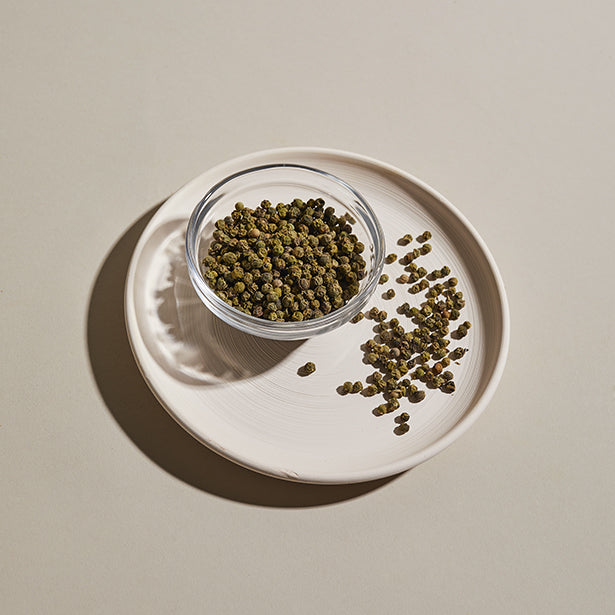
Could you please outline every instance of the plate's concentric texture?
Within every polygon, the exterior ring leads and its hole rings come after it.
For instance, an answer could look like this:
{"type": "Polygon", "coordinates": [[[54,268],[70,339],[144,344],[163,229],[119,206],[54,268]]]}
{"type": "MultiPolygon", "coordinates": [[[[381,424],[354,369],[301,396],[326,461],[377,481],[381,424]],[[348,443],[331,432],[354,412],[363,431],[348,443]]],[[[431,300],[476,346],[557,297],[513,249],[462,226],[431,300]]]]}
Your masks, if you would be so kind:
{"type": "MultiPolygon", "coordinates": [[[[432,189],[406,173],[374,160],[348,153],[311,148],[290,148],[256,153],[224,163],[198,177],[168,199],[151,220],[135,250],[128,273],[126,292],[126,323],[133,351],[146,381],[172,416],[197,439],[223,456],[252,469],[281,478],[318,483],[359,482],[393,475],[424,461],[449,445],[474,422],[493,394],[503,370],[509,339],[509,314],[502,282],[493,260],[482,240],[458,211],[432,189]],[[419,261],[427,270],[449,265],[467,302],[461,317],[474,323],[462,345],[471,349],[459,365],[452,365],[458,390],[450,396],[430,389],[422,404],[401,404],[411,415],[409,432],[402,436],[394,434],[394,414],[377,417],[371,411],[382,399],[338,394],[337,387],[345,381],[363,380],[372,370],[364,362],[360,345],[372,335],[373,322],[366,319],[304,342],[281,342],[264,340],[236,331],[210,314],[197,297],[189,281],[184,255],[184,231],[191,211],[211,186],[231,173],[253,166],[281,162],[299,163],[331,172],[356,188],[373,207],[385,231],[388,252],[404,253],[395,241],[409,231],[413,236],[430,229],[433,251],[419,261]],[[296,370],[307,361],[314,361],[318,371],[309,377],[300,377],[296,370]]],[[[403,301],[419,305],[423,295],[408,295],[406,288],[394,283],[379,287],[371,303],[392,312],[403,301]],[[385,301],[379,293],[390,286],[396,287],[397,297],[385,301]]],[[[402,266],[397,264],[384,267],[392,281],[402,272],[402,266]]]]}

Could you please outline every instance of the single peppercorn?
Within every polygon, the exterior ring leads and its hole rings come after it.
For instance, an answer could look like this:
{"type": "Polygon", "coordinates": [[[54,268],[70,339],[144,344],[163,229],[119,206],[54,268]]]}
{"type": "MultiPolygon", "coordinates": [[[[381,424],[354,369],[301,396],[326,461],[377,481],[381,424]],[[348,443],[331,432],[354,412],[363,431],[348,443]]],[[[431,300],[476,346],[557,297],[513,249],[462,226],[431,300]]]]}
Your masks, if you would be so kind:
{"type": "Polygon", "coordinates": [[[458,337],[461,338],[465,337],[467,334],[468,330],[464,325],[460,325],[457,329],[456,332],[458,337]]]}
{"type": "Polygon", "coordinates": [[[343,383],[342,388],[343,392],[346,393],[351,393],[353,387],[353,383],[349,381],[347,381],[343,383]]]}
{"type": "Polygon", "coordinates": [[[385,294],[387,299],[391,299],[395,297],[395,290],[391,288],[392,289],[388,289],[385,294]]]}
{"type": "Polygon", "coordinates": [[[406,245],[413,241],[412,235],[406,233],[403,237],[398,240],[398,245],[406,245]]]}
{"type": "Polygon", "coordinates": [[[375,395],[378,391],[377,387],[373,384],[370,384],[372,385],[368,385],[365,389],[363,389],[364,394],[368,396],[372,396],[375,395]]]}
{"type": "Polygon", "coordinates": [[[399,417],[400,421],[404,423],[408,421],[409,421],[410,416],[409,415],[407,412],[402,412],[400,416],[399,417]]]}
{"type": "Polygon", "coordinates": [[[395,253],[391,253],[386,256],[385,261],[387,264],[391,264],[395,262],[397,260],[397,256],[395,253]]]}
{"type": "Polygon", "coordinates": [[[362,391],[363,389],[363,385],[361,381],[357,381],[352,385],[352,388],[351,392],[354,393],[358,393],[362,391]]]}
{"type": "Polygon", "coordinates": [[[408,432],[410,428],[408,423],[406,422],[402,422],[402,423],[398,425],[395,431],[399,434],[402,435],[408,432]]]}
{"type": "Polygon", "coordinates": [[[417,390],[412,396],[410,400],[411,401],[417,403],[423,400],[424,400],[426,395],[424,391],[420,390],[417,390]]]}
{"type": "Polygon", "coordinates": [[[357,323],[363,319],[364,318],[364,314],[361,312],[357,313],[351,320],[352,323],[357,323]]]}
{"type": "Polygon", "coordinates": [[[379,284],[385,284],[389,279],[389,278],[388,274],[382,274],[379,279],[379,284]]]}
{"type": "Polygon", "coordinates": [[[453,360],[460,360],[465,354],[467,350],[468,349],[460,348],[462,347],[457,347],[452,351],[451,356],[453,360]]]}
{"type": "Polygon", "coordinates": [[[427,241],[432,238],[432,234],[428,231],[424,231],[421,235],[417,237],[417,241],[421,242],[422,243],[427,241]]]}
{"type": "Polygon", "coordinates": [[[304,373],[309,375],[310,374],[314,373],[316,371],[316,367],[314,363],[312,362],[307,362],[303,367],[302,369],[304,373]]]}
{"type": "Polygon", "coordinates": [[[400,283],[404,284],[409,282],[409,277],[407,274],[404,274],[400,275],[397,281],[400,283]]]}
{"type": "Polygon", "coordinates": [[[431,252],[432,248],[432,246],[428,243],[426,243],[421,246],[420,251],[422,255],[425,255],[431,252]]]}
{"type": "Polygon", "coordinates": [[[453,380],[449,380],[449,381],[444,383],[441,388],[442,391],[449,394],[454,392],[456,387],[455,388],[455,384],[453,380]]]}

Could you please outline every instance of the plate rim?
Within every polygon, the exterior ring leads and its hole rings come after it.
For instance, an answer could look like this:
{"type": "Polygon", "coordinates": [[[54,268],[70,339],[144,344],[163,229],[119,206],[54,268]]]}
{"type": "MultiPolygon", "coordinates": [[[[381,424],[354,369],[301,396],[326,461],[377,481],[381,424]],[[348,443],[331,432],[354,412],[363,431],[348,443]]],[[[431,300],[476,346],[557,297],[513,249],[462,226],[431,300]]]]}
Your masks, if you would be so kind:
{"type": "Polygon", "coordinates": [[[510,309],[503,279],[496,262],[486,243],[464,214],[443,195],[421,179],[400,168],[372,157],[340,149],[305,146],[287,146],[256,151],[225,160],[207,169],[183,185],[169,196],[153,215],[142,232],[132,253],[124,287],[124,318],[129,345],[138,368],[148,387],[165,410],[179,425],[203,445],[225,458],[246,468],[266,475],[295,482],[317,484],[349,484],[382,479],[401,473],[426,461],[446,449],[471,427],[484,411],[496,392],[505,368],[510,344],[510,309]],[[247,162],[261,157],[299,155],[308,155],[342,157],[347,161],[357,161],[377,167],[411,182],[449,209],[465,227],[480,250],[488,265],[496,286],[502,323],[501,340],[491,377],[477,401],[448,432],[420,451],[400,460],[366,470],[321,476],[298,476],[263,463],[258,464],[236,451],[231,453],[217,443],[207,439],[188,424],[176,413],[153,384],[141,362],[134,344],[129,319],[131,308],[130,290],[134,287],[137,265],[146,237],[148,228],[154,225],[168,205],[200,180],[205,175],[214,173],[220,169],[241,164],[254,164],[247,162]]]}

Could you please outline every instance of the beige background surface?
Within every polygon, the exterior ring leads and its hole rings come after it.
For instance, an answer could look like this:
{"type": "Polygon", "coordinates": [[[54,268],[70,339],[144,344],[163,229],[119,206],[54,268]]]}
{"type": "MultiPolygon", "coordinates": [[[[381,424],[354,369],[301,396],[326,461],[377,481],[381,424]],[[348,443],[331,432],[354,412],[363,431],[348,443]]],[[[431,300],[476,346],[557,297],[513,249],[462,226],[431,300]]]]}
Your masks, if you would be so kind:
{"type": "Polygon", "coordinates": [[[606,2],[235,2],[4,2],[0,9],[0,61],[2,65],[0,221],[2,248],[0,267],[0,610],[7,614],[56,613],[610,613],[615,610],[613,488],[615,410],[613,284],[607,281],[613,260],[615,102],[613,8],[606,2]],[[427,181],[461,209],[489,244],[506,282],[513,321],[509,363],[496,396],[476,425],[449,449],[409,473],[376,484],[331,488],[286,484],[242,470],[208,452],[178,428],[149,394],[132,361],[122,323],[122,288],[130,253],[154,207],[189,179],[221,161],[251,151],[287,145],[310,145],[344,149],[385,160],[427,181]]]}

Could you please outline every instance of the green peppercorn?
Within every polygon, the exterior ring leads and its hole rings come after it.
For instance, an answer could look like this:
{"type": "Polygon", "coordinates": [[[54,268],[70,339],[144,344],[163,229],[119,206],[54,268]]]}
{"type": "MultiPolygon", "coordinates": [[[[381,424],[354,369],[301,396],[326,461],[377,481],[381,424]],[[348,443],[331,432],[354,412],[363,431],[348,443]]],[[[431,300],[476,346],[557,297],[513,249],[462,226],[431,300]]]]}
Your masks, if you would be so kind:
{"type": "Polygon", "coordinates": [[[453,350],[451,354],[451,358],[454,360],[460,360],[465,354],[467,350],[468,349],[460,348],[462,347],[458,347],[453,350]]]}
{"type": "Polygon", "coordinates": [[[431,245],[428,243],[426,243],[422,245],[420,249],[421,254],[424,255],[428,254],[432,249],[431,245]]]}
{"type": "Polygon", "coordinates": [[[402,435],[408,432],[410,428],[407,422],[403,422],[397,426],[395,430],[395,432],[401,435],[402,435]]]}
{"type": "Polygon", "coordinates": [[[363,389],[363,385],[361,381],[357,381],[352,385],[352,388],[351,392],[354,393],[358,393],[362,391],[363,389]]]}
{"type": "Polygon", "coordinates": [[[306,374],[311,374],[315,372],[316,371],[316,367],[314,363],[312,362],[307,362],[303,367],[303,372],[306,374]]]}
{"type": "Polygon", "coordinates": [[[353,383],[349,381],[347,381],[343,383],[342,388],[343,392],[347,394],[352,392],[353,384],[353,383]]]}
{"type": "Polygon", "coordinates": [[[400,406],[399,400],[395,399],[391,399],[387,404],[387,412],[391,412],[398,409],[400,406]]]}
{"type": "Polygon", "coordinates": [[[424,231],[421,235],[417,237],[417,241],[421,242],[422,243],[428,241],[432,236],[430,232],[428,231],[424,231]]]}
{"type": "Polygon", "coordinates": [[[403,423],[408,422],[410,417],[408,413],[403,411],[399,417],[399,420],[403,423]]]}
{"type": "Polygon", "coordinates": [[[395,290],[391,288],[392,289],[388,289],[385,294],[387,299],[391,299],[395,297],[395,290]]]}
{"type": "Polygon", "coordinates": [[[409,290],[409,292],[413,294],[417,294],[421,290],[419,285],[418,284],[414,284],[409,290]]]}
{"type": "Polygon", "coordinates": [[[379,284],[385,284],[389,279],[389,278],[388,274],[382,274],[379,279],[379,284]]]}
{"type": "Polygon", "coordinates": [[[401,245],[406,245],[410,243],[413,239],[411,235],[409,234],[405,234],[403,237],[398,240],[398,244],[401,245]]]}
{"type": "Polygon", "coordinates": [[[447,381],[452,380],[454,376],[453,376],[452,372],[448,371],[445,371],[441,374],[445,381],[447,381]]]}
{"type": "Polygon", "coordinates": [[[357,323],[363,319],[364,318],[364,314],[361,312],[357,313],[351,320],[352,323],[357,323]]]}
{"type": "Polygon", "coordinates": [[[448,279],[447,284],[450,287],[455,287],[458,283],[458,282],[457,278],[453,277],[452,277],[448,279]]]}
{"type": "Polygon", "coordinates": [[[373,412],[377,415],[383,415],[387,413],[388,409],[386,404],[380,404],[373,412]]]}
{"type": "Polygon", "coordinates": [[[380,310],[376,319],[377,321],[382,322],[386,320],[387,316],[387,312],[383,310],[380,310]]]}
{"type": "Polygon", "coordinates": [[[375,395],[378,391],[377,387],[373,384],[371,384],[366,387],[363,391],[365,395],[370,396],[371,396],[375,395]]]}
{"type": "Polygon", "coordinates": [[[400,275],[397,281],[403,284],[408,283],[409,279],[409,277],[407,274],[404,274],[400,275]]]}
{"type": "Polygon", "coordinates": [[[460,325],[457,329],[456,332],[458,337],[461,338],[465,337],[467,334],[468,330],[464,325],[460,325]]]}
{"type": "Polygon", "coordinates": [[[417,390],[412,396],[410,400],[411,401],[415,403],[417,403],[423,400],[424,400],[426,395],[424,391],[420,390],[417,390]]]}
{"type": "Polygon", "coordinates": [[[453,393],[455,390],[455,384],[453,380],[451,380],[446,382],[442,385],[441,390],[446,393],[453,393]]]}
{"type": "Polygon", "coordinates": [[[391,264],[395,262],[397,260],[397,256],[395,253],[391,253],[386,256],[385,261],[387,264],[391,264]]]}

